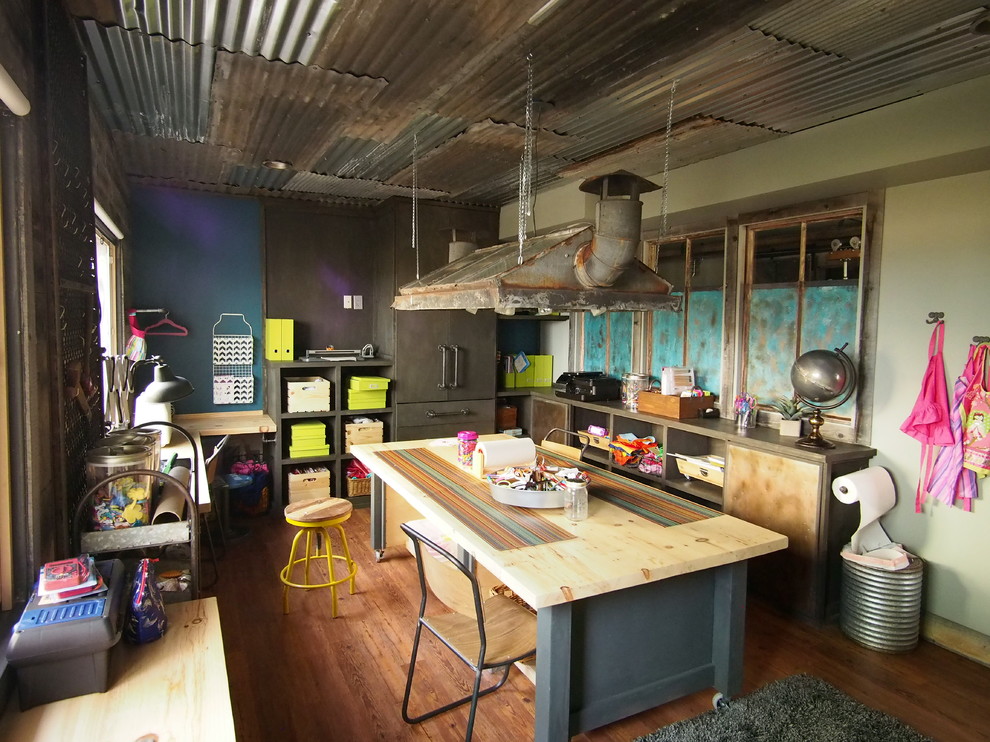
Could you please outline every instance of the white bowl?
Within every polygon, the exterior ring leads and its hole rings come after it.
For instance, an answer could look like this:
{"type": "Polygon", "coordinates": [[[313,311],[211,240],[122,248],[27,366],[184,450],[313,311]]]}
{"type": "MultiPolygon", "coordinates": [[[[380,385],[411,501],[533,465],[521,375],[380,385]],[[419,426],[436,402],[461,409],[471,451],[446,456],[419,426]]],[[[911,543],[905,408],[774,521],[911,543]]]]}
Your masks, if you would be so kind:
{"type": "Polygon", "coordinates": [[[489,483],[489,488],[492,496],[496,501],[513,506],[529,508],[562,508],[564,504],[565,492],[564,488],[540,491],[534,490],[520,490],[489,483]]]}

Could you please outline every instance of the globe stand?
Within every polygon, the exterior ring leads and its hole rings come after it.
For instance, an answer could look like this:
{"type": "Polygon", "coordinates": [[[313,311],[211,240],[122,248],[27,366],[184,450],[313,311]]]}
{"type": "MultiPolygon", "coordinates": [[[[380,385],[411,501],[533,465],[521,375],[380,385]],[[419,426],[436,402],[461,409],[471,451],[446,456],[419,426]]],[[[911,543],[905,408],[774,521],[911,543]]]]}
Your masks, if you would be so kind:
{"type": "Polygon", "coordinates": [[[811,431],[808,436],[798,439],[794,445],[807,448],[822,449],[831,449],[836,446],[821,436],[820,429],[825,421],[820,409],[816,407],[809,420],[811,431]]]}

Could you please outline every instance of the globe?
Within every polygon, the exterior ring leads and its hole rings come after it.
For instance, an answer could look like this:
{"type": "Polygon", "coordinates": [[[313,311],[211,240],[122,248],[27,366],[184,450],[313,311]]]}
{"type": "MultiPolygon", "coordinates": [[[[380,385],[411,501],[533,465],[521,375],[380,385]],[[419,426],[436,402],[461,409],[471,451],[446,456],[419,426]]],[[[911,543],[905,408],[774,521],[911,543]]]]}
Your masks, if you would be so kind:
{"type": "Polygon", "coordinates": [[[820,349],[806,352],[797,359],[791,369],[791,383],[796,393],[807,402],[811,404],[820,404],[829,402],[842,395],[848,386],[849,378],[847,366],[837,351],[820,349]]]}
{"type": "Polygon", "coordinates": [[[821,436],[820,429],[824,422],[821,411],[838,407],[847,401],[854,391],[857,379],[855,365],[844,351],[845,346],[831,350],[819,349],[806,352],[795,361],[791,369],[791,382],[797,396],[815,409],[810,419],[811,432],[808,436],[797,441],[796,445],[811,448],[833,448],[834,444],[827,441],[821,436]]]}

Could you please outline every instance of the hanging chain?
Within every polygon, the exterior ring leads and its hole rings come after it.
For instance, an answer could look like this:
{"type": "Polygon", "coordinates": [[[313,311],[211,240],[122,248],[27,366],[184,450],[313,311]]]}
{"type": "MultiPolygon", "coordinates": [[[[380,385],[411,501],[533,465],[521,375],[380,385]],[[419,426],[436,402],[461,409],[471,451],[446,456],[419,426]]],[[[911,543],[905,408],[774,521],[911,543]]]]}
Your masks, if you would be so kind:
{"type": "Polygon", "coordinates": [[[674,79],[671,86],[668,109],[665,140],[665,151],[662,188],[661,201],[661,236],[666,236],[668,228],[668,182],[670,158],[670,152],[674,98],[678,80],[674,79]]]}
{"type": "Polygon", "coordinates": [[[415,276],[418,281],[420,277],[420,261],[418,231],[418,134],[414,134],[413,151],[413,181],[412,204],[412,238],[411,236],[412,248],[415,253],[415,276]]]}
{"type": "Polygon", "coordinates": [[[523,243],[526,235],[527,221],[532,213],[532,163],[534,147],[533,110],[533,84],[532,53],[527,55],[527,82],[525,108],[525,124],[524,149],[519,172],[518,217],[518,235],[519,249],[517,262],[520,266],[523,262],[523,243]]]}

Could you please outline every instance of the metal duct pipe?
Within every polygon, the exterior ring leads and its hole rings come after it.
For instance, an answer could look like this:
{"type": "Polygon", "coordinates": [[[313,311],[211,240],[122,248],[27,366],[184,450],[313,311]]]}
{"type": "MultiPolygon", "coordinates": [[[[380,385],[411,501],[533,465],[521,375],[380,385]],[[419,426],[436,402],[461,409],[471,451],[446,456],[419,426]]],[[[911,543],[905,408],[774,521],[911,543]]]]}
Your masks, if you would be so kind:
{"type": "Polygon", "coordinates": [[[574,267],[576,276],[581,285],[587,288],[610,287],[634,261],[641,235],[641,217],[643,204],[639,199],[640,193],[656,190],[659,186],[645,179],[628,172],[622,171],[583,181],[579,190],[599,194],[601,199],[596,206],[596,225],[594,239],[580,248],[575,254],[574,267]]]}

